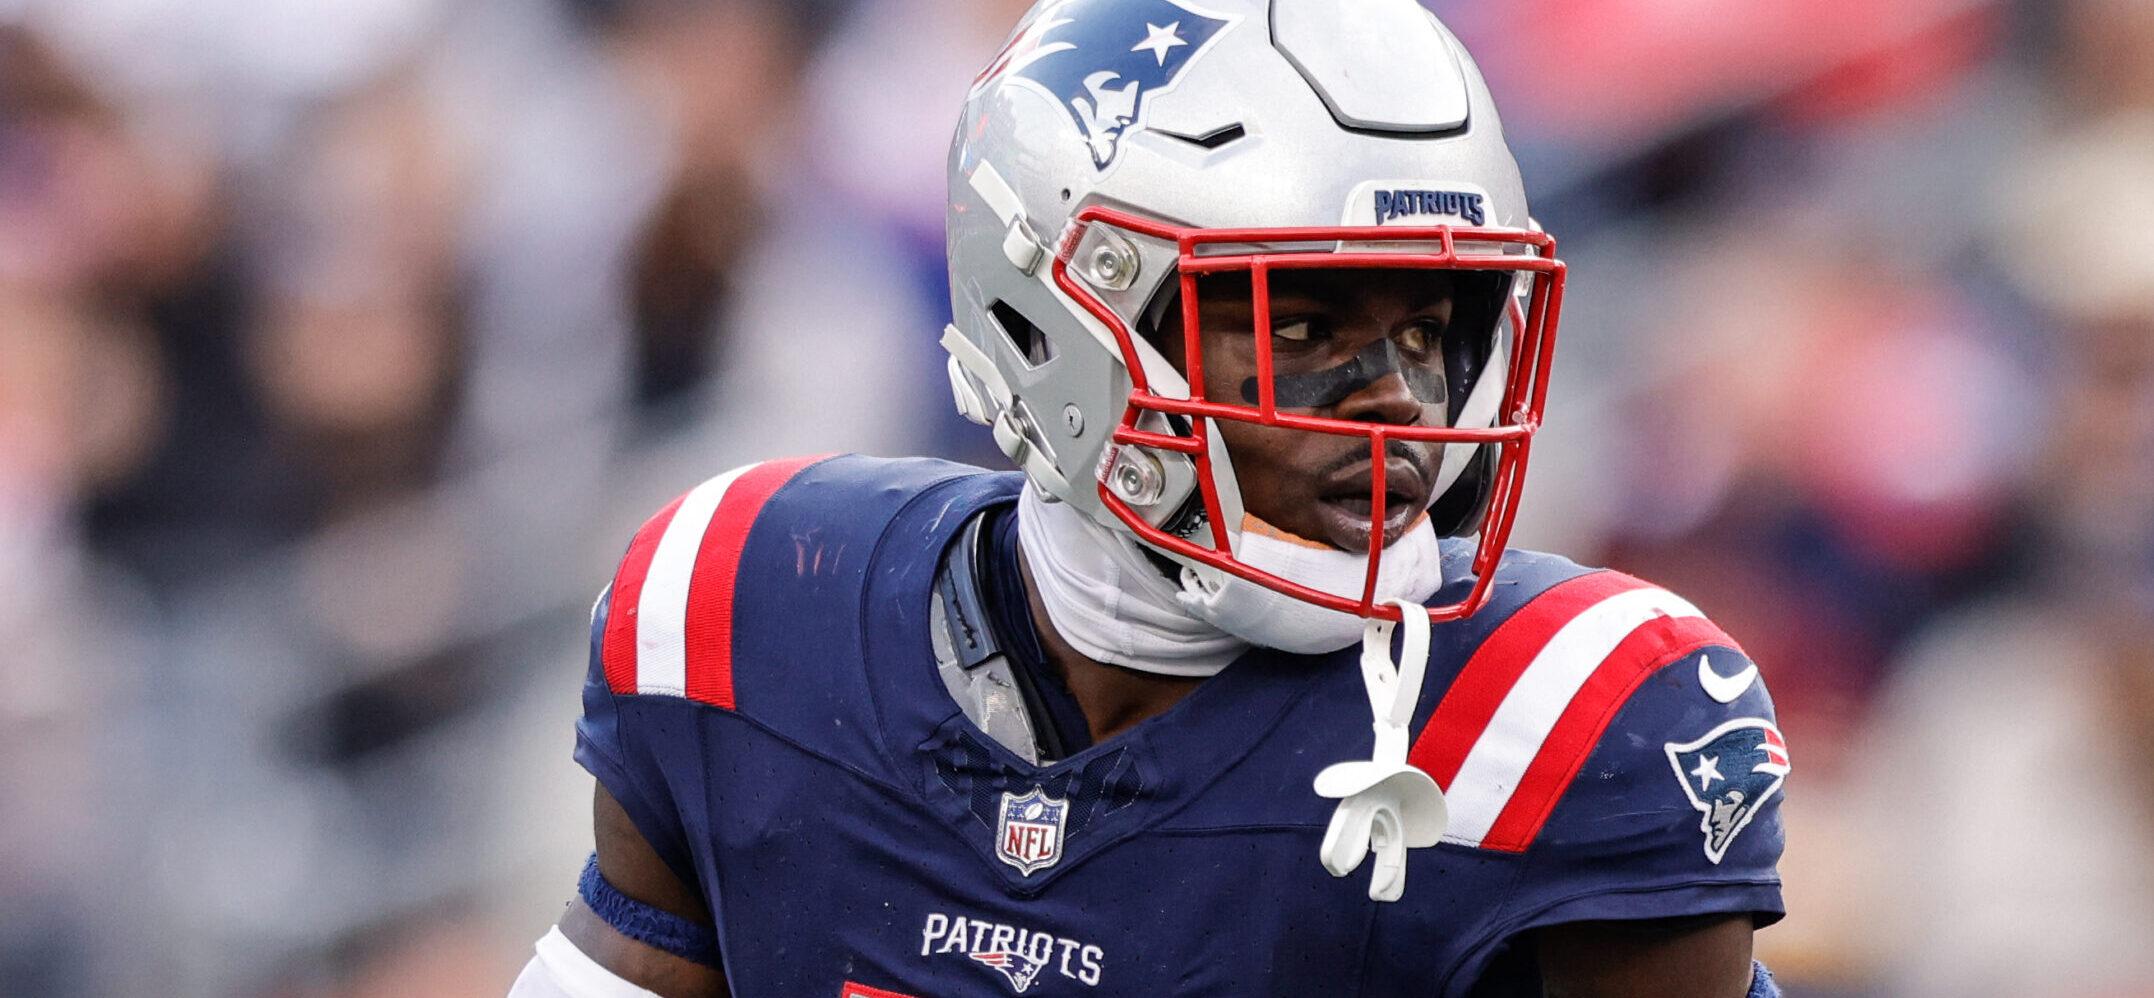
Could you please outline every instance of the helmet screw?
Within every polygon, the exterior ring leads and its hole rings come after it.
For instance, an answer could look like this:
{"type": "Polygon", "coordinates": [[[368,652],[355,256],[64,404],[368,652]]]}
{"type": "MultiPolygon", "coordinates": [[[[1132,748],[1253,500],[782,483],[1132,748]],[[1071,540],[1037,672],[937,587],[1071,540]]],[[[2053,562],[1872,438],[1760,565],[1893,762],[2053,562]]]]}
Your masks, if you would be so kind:
{"type": "Polygon", "coordinates": [[[1088,229],[1078,245],[1072,260],[1088,281],[1104,291],[1126,291],[1133,287],[1143,265],[1136,247],[1126,238],[1106,224],[1094,224],[1088,229]]]}
{"type": "Polygon", "coordinates": [[[1113,284],[1119,281],[1125,269],[1125,262],[1121,255],[1112,246],[1102,246],[1096,253],[1094,259],[1094,272],[1104,284],[1113,284]]]}
{"type": "Polygon", "coordinates": [[[1125,449],[1116,462],[1109,485],[1118,497],[1134,506],[1147,507],[1157,504],[1163,496],[1165,485],[1165,471],[1156,457],[1140,450],[1125,449]]]}
{"type": "Polygon", "coordinates": [[[1136,262],[1119,246],[1103,246],[1092,253],[1092,274],[1101,286],[1118,291],[1127,287],[1137,274],[1136,262]]]}
{"type": "Polygon", "coordinates": [[[1065,424],[1072,436],[1079,436],[1083,434],[1085,425],[1082,411],[1075,403],[1066,406],[1063,412],[1065,424]]]}

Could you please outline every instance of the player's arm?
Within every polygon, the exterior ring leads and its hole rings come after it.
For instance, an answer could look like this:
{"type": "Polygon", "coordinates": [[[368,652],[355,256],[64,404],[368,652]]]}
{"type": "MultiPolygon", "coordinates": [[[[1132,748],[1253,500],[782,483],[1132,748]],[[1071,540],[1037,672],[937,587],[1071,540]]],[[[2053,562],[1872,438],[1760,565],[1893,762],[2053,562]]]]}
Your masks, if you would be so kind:
{"type": "MultiPolygon", "coordinates": [[[[668,998],[728,998],[729,992],[721,969],[699,963],[629,937],[598,914],[586,898],[578,897],[558,924],[563,934],[583,953],[620,979],[668,998]]],[[[599,873],[612,890],[633,902],[707,929],[712,921],[697,893],[683,884],[647,842],[620,805],[603,787],[598,787],[594,798],[594,832],[599,873]]]]}
{"type": "Polygon", "coordinates": [[[597,848],[581,882],[578,896],[556,926],[537,946],[537,953],[511,988],[510,998],[730,998],[707,911],[697,892],[687,887],[648,842],[619,803],[601,785],[594,796],[594,830],[597,848]]]}
{"type": "Polygon", "coordinates": [[[1534,940],[1546,998],[1744,998],[1752,993],[1753,975],[1752,952],[1753,921],[1746,915],[1630,922],[1583,922],[1552,926],[1535,933],[1534,940]]]}
{"type": "Polygon", "coordinates": [[[1779,814],[1790,759],[1760,672],[1740,647],[1695,607],[1666,591],[1620,573],[1591,572],[1552,586],[1506,620],[1483,643],[1454,687],[1470,694],[1438,703],[1412,759],[1445,787],[1453,842],[1521,856],[1523,863],[1479,956],[1485,968],[1533,966],[1550,996],[1739,998],[1774,994],[1762,970],[1752,986],[1751,933],[1784,915],[1777,866],[1784,840],[1779,814]]]}
{"type": "Polygon", "coordinates": [[[669,769],[692,757],[662,739],[643,713],[654,706],[617,693],[609,680],[608,639],[613,589],[609,587],[592,609],[589,666],[583,688],[584,715],[577,722],[576,760],[598,780],[592,812],[595,850],[578,883],[577,896],[557,925],[538,942],[535,956],[509,991],[509,998],[701,998],[728,995],[712,916],[694,881],[691,835],[672,796],[673,777],[693,779],[669,769]]]}

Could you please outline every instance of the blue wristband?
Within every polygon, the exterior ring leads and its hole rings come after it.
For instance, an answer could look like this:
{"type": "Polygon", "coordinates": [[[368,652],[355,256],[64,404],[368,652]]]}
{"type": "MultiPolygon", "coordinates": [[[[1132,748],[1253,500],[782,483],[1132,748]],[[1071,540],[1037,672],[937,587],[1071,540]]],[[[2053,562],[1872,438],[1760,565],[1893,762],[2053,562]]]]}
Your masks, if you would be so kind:
{"type": "Polygon", "coordinates": [[[722,966],[717,936],[713,928],[645,904],[623,894],[601,876],[595,852],[587,862],[579,882],[579,893],[587,905],[607,924],[624,937],[700,965],[717,968],[722,966]]]}

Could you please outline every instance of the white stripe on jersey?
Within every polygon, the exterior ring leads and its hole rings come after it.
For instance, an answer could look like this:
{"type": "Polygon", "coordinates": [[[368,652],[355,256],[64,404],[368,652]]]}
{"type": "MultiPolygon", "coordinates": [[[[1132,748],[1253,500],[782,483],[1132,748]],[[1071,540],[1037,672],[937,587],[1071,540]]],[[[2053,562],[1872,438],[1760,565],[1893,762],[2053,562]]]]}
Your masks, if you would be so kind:
{"type": "Polygon", "coordinates": [[[1562,715],[1582,686],[1633,631],[1659,617],[1703,617],[1696,607],[1665,589],[1645,588],[1614,594],[1584,611],[1561,628],[1537,654],[1502,701],[1445,792],[1451,819],[1446,839],[1477,847],[1489,832],[1562,715]]]}
{"type": "Polygon", "coordinates": [[[686,495],[655,550],[641,591],[636,624],[637,654],[637,693],[685,696],[685,627],[690,584],[701,544],[722,499],[734,481],[755,465],[727,472],[700,485],[686,495]]]}

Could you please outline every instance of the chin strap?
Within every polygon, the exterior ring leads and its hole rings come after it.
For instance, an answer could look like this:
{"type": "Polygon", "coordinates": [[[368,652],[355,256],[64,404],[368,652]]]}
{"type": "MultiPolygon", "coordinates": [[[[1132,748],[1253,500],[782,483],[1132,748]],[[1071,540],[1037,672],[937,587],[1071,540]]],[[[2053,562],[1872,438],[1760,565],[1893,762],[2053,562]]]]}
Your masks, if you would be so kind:
{"type": "Polygon", "coordinates": [[[1314,781],[1315,793],[1339,801],[1320,848],[1321,864],[1336,878],[1355,871],[1371,852],[1377,857],[1368,894],[1374,901],[1397,901],[1404,892],[1407,849],[1436,846],[1448,827],[1448,811],[1442,792],[1430,776],[1407,763],[1410,724],[1425,677],[1431,629],[1425,607],[1404,600],[1388,600],[1385,604],[1398,608],[1405,624],[1400,661],[1390,659],[1390,640],[1396,625],[1389,621],[1369,620],[1364,625],[1361,667],[1373,718],[1375,741],[1371,760],[1338,763],[1323,770],[1314,781]]]}

